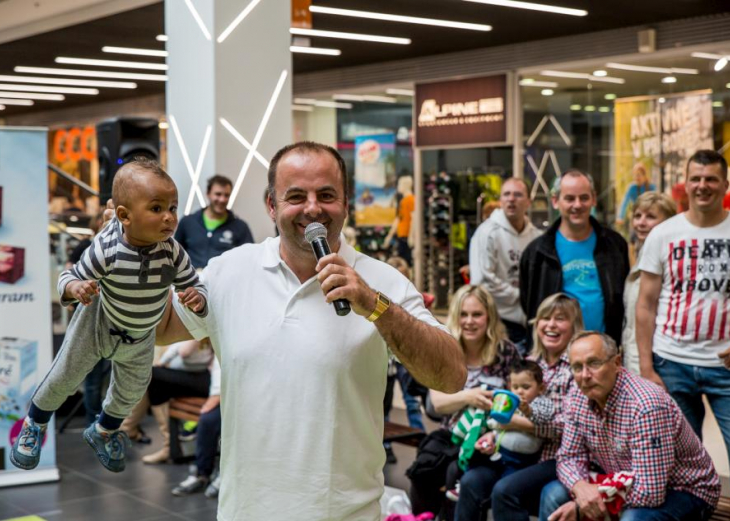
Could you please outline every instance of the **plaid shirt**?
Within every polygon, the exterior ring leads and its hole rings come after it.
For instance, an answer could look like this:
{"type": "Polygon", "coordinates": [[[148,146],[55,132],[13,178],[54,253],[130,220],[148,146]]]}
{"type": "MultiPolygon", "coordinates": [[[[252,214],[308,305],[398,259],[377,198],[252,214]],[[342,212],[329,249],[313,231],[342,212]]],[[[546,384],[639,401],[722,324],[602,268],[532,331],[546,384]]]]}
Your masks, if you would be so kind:
{"type": "Polygon", "coordinates": [[[552,401],[553,409],[549,414],[545,414],[540,410],[534,410],[530,418],[535,425],[535,435],[546,440],[542,450],[541,461],[555,459],[560,446],[563,429],[563,402],[573,384],[573,376],[570,370],[567,351],[564,351],[556,363],[551,366],[542,358],[533,359],[540,365],[543,372],[543,379],[546,389],[544,395],[552,401]]]}
{"type": "Polygon", "coordinates": [[[576,481],[589,478],[589,460],[601,466],[606,473],[633,471],[635,475],[634,484],[626,499],[629,507],[657,507],[664,503],[666,491],[670,489],[691,493],[714,507],[719,502],[720,482],[710,457],[670,396],[656,385],[621,368],[614,388],[609,395],[603,412],[576,387],[565,400],[565,425],[562,443],[558,456],[557,471],[560,481],[571,491],[576,481]]]}

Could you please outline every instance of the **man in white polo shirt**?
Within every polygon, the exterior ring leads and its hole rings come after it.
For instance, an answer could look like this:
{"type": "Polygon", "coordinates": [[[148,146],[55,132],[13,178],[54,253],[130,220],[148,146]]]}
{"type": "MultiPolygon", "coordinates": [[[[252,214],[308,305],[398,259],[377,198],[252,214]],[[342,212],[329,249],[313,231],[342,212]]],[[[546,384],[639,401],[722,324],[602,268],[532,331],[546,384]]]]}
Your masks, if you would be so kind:
{"type": "Polygon", "coordinates": [[[379,521],[379,501],[383,488],[383,403],[389,347],[416,379],[429,387],[452,393],[461,390],[467,373],[459,345],[425,308],[419,291],[394,268],[356,252],[339,238],[347,210],[347,177],[343,160],[331,147],[305,142],[287,146],[273,157],[269,172],[269,211],[280,232],[280,237],[238,247],[212,260],[202,275],[210,294],[208,319],[198,320],[173,301],[175,310],[158,329],[158,343],[181,339],[210,337],[222,367],[222,481],[219,502],[220,521],[264,519],[268,521],[297,519],[379,521]],[[317,262],[303,234],[307,224],[320,221],[327,229],[332,254],[317,262]],[[353,313],[339,318],[330,303],[338,299],[349,300],[353,313]]]}

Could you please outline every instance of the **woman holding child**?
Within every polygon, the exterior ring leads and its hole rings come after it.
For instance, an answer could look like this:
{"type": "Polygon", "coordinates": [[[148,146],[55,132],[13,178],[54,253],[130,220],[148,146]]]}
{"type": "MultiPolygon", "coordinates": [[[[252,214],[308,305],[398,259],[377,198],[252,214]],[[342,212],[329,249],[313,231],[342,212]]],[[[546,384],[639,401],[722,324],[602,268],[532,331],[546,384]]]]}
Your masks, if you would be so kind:
{"type": "MultiPolygon", "coordinates": [[[[516,347],[507,339],[505,327],[500,320],[493,298],[480,286],[464,286],[457,291],[452,300],[449,311],[447,326],[458,340],[464,351],[468,372],[466,384],[461,392],[450,395],[430,390],[431,401],[437,413],[447,416],[442,428],[450,429],[456,424],[467,406],[489,411],[491,405],[492,389],[502,389],[506,386],[510,368],[521,359],[516,347]]],[[[499,477],[499,473],[488,467],[477,467],[466,472],[461,481],[463,491],[464,483],[471,483],[474,489],[491,488],[499,477]]],[[[456,519],[479,519],[472,516],[472,512],[478,512],[481,506],[480,493],[464,498],[462,493],[457,504],[456,519]]]]}
{"type": "MultiPolygon", "coordinates": [[[[516,521],[528,521],[530,516],[538,513],[542,488],[557,478],[555,457],[560,444],[563,427],[562,412],[562,400],[567,394],[573,378],[569,365],[567,346],[573,335],[584,329],[581,311],[577,301],[559,292],[546,298],[539,307],[533,323],[533,333],[534,347],[530,357],[538,363],[542,370],[545,389],[544,395],[553,402],[552,415],[541,415],[535,409],[509,427],[532,433],[545,440],[539,463],[511,474],[498,481],[493,489],[481,491],[487,498],[491,492],[491,508],[494,519],[516,521]]],[[[466,483],[462,481],[462,496],[465,492],[466,483]]]]}

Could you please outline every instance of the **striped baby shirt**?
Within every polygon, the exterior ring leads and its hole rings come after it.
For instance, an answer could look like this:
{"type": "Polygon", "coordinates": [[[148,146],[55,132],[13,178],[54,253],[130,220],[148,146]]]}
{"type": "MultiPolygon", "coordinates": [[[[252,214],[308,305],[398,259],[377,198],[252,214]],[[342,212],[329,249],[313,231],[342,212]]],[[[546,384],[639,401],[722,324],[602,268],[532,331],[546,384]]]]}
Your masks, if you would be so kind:
{"type": "MultiPolygon", "coordinates": [[[[171,284],[178,292],[194,286],[207,301],[207,290],[198,277],[186,252],[173,238],[144,247],[133,246],[124,241],[122,223],[115,216],[104,229],[97,234],[77,264],[62,273],[59,278],[58,285],[62,305],[69,305],[77,301],[64,299],[65,289],[70,281],[95,280],[99,282],[101,303],[105,313],[113,325],[123,331],[145,332],[153,329],[161,321],[171,284]]],[[[208,305],[198,315],[206,316],[208,305]]]]}

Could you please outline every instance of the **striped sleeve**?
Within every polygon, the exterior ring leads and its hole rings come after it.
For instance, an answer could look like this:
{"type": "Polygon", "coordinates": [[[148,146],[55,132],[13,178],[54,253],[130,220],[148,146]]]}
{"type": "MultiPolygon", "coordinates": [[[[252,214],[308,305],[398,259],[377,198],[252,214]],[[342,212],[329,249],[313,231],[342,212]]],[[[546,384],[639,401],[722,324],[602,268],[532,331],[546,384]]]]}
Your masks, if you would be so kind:
{"type": "Polygon", "coordinates": [[[104,278],[108,273],[108,265],[106,257],[106,246],[110,240],[114,241],[113,234],[113,226],[107,226],[104,231],[96,235],[93,239],[91,244],[83,253],[79,261],[75,265],[61,273],[58,282],[58,289],[61,299],[61,305],[68,306],[78,301],[75,299],[65,299],[64,296],[67,285],[72,281],[93,280],[98,281],[104,278]]]}
{"type": "Polygon", "coordinates": [[[176,291],[183,291],[189,287],[193,287],[202,295],[206,302],[204,309],[197,314],[205,318],[208,312],[208,305],[207,307],[208,295],[207,288],[202,282],[193,266],[187,253],[176,240],[172,240],[173,250],[173,263],[176,269],[176,276],[173,282],[176,291]]]}

